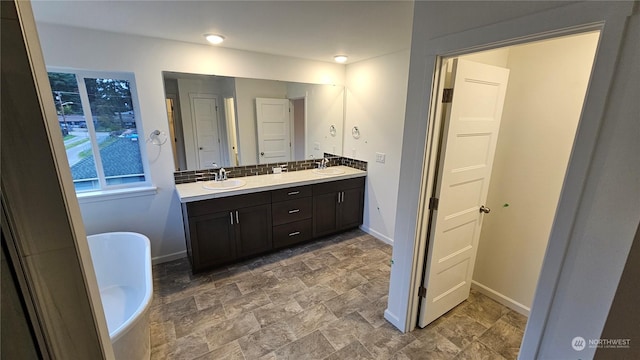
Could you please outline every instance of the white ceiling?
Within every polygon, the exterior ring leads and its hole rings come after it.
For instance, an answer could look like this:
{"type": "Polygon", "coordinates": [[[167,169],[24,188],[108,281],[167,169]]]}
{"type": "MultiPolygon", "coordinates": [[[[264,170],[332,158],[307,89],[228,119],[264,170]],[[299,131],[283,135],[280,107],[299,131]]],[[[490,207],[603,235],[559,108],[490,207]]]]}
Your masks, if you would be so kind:
{"type": "Polygon", "coordinates": [[[201,44],[206,44],[203,33],[216,33],[224,35],[227,40],[219,46],[236,49],[322,61],[332,61],[335,54],[348,54],[350,63],[410,48],[413,8],[413,2],[404,0],[388,1],[360,1],[354,0],[332,1],[181,1],[120,1],[106,0],[78,1],[34,0],[32,5],[36,21],[129,34],[134,34],[201,44]]]}

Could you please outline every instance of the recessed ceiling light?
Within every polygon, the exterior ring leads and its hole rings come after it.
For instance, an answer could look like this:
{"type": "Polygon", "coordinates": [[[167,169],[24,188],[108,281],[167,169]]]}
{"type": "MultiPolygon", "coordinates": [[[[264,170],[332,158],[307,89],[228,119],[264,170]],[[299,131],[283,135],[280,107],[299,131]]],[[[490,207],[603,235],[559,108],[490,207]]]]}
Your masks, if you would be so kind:
{"type": "Polygon", "coordinates": [[[336,55],[335,57],[334,55],[334,60],[339,63],[345,63],[348,59],[349,58],[345,55],[336,55]]]}
{"type": "Polygon", "coordinates": [[[207,41],[213,44],[219,44],[221,43],[225,40],[224,36],[215,34],[206,34],[204,35],[207,41]]]}

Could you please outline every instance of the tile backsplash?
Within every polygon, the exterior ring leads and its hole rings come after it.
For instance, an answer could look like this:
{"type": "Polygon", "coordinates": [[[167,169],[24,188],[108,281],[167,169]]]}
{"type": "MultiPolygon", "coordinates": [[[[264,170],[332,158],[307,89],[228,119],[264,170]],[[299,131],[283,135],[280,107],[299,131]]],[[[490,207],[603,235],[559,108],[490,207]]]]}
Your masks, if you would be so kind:
{"type": "MultiPolygon", "coordinates": [[[[285,164],[287,171],[296,171],[316,168],[320,159],[315,159],[311,160],[293,161],[288,162],[254,165],[230,167],[224,167],[229,178],[250,176],[271,174],[274,167],[279,167],[285,164]]],[[[214,174],[218,171],[213,169],[204,169],[200,170],[194,170],[178,171],[174,172],[174,178],[175,184],[180,184],[193,182],[214,180],[214,174]]],[[[326,153],[323,156],[329,160],[329,166],[336,166],[343,165],[366,171],[367,169],[367,162],[326,153]]]]}

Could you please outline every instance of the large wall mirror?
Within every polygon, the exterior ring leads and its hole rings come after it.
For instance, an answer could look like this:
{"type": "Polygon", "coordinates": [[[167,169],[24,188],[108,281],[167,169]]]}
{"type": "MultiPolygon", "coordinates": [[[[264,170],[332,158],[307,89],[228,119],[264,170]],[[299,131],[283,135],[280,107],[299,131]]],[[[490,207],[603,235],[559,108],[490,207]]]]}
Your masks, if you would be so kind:
{"type": "Polygon", "coordinates": [[[340,86],[289,82],[269,80],[168,72],[163,72],[169,126],[176,170],[193,170],[210,168],[214,166],[238,166],[321,158],[325,152],[341,155],[343,151],[344,87],[340,86]]]}

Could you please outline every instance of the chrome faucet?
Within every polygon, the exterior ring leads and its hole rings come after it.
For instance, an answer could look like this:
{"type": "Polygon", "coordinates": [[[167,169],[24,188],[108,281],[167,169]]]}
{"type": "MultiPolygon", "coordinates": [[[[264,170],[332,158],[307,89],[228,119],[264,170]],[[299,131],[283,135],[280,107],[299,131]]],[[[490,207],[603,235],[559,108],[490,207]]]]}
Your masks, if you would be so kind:
{"type": "Polygon", "coordinates": [[[220,168],[220,170],[218,172],[217,179],[215,180],[219,181],[222,181],[227,180],[227,173],[225,169],[224,168],[220,168]]]}
{"type": "Polygon", "coordinates": [[[213,176],[214,174],[214,181],[223,181],[228,179],[227,175],[227,171],[223,168],[219,167],[214,161],[213,165],[213,169],[214,171],[213,176]]]}

